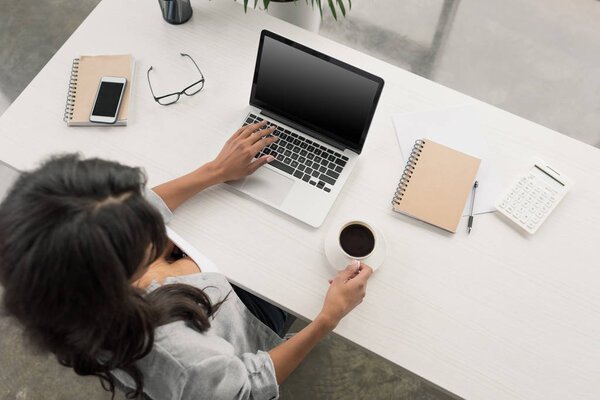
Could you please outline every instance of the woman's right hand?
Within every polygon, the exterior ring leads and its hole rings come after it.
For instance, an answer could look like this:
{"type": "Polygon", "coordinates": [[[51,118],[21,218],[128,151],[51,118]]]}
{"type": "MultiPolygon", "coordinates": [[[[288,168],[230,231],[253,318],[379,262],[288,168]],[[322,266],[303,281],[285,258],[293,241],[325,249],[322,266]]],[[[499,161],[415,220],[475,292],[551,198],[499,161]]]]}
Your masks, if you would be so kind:
{"type": "Polygon", "coordinates": [[[359,304],[361,303],[366,293],[367,281],[373,272],[372,268],[367,265],[354,259],[353,262],[340,272],[334,279],[330,281],[330,286],[326,296],[322,310],[318,317],[330,325],[332,330],[340,321],[340,320],[359,304]]]}
{"type": "Polygon", "coordinates": [[[366,293],[366,283],[372,273],[372,269],[367,265],[354,260],[352,264],[348,266],[330,281],[330,286],[325,299],[322,311],[315,320],[288,340],[269,351],[269,355],[273,363],[278,384],[282,383],[291,373],[314,346],[338,324],[340,320],[361,302],[366,293]]]}
{"type": "Polygon", "coordinates": [[[259,167],[274,160],[273,155],[265,155],[254,161],[254,157],[267,146],[277,141],[278,136],[264,138],[275,131],[275,127],[264,128],[267,122],[263,121],[258,123],[245,126],[239,129],[225,144],[218,156],[210,163],[222,182],[240,179],[255,172],[259,167]]]}

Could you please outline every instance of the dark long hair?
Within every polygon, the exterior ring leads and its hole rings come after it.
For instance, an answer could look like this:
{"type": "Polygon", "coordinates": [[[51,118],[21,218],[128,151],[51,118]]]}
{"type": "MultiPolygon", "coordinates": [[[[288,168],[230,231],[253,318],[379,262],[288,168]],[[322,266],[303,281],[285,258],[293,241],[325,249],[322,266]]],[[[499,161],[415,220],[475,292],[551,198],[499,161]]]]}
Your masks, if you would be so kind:
{"type": "Polygon", "coordinates": [[[210,327],[209,317],[217,310],[219,304],[213,305],[202,290],[186,285],[165,285],[149,294],[129,284],[133,275],[163,254],[168,240],[161,214],[142,197],[146,179],[140,169],[98,159],[81,160],[76,154],[51,158],[35,171],[22,173],[0,206],[0,281],[4,287],[3,301],[7,312],[17,318],[34,344],[55,354],[61,364],[71,367],[80,375],[97,375],[101,380],[102,386],[114,394],[114,377],[110,372],[117,367],[127,372],[135,381],[136,389],[128,393],[128,398],[143,398],[143,375],[133,363],[152,351],[155,327],[177,320],[185,320],[201,332],[210,327]]]}

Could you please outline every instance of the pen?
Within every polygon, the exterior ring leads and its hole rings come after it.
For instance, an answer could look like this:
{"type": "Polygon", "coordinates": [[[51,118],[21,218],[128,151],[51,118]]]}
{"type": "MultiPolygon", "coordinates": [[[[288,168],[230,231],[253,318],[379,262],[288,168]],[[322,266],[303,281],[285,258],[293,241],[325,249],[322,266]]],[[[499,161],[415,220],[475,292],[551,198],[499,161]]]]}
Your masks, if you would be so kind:
{"type": "Polygon", "coordinates": [[[468,221],[468,233],[470,234],[472,228],[473,220],[473,213],[474,201],[476,190],[476,189],[478,186],[478,181],[475,181],[473,186],[472,193],[471,204],[471,208],[470,215],[468,221]]]}

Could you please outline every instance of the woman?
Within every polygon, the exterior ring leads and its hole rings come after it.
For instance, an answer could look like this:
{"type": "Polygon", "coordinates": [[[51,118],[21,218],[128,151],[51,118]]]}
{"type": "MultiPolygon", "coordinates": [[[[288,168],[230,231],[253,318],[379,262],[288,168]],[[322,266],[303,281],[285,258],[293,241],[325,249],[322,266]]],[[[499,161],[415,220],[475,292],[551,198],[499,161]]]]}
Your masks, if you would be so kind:
{"type": "Polygon", "coordinates": [[[199,273],[202,267],[187,257],[181,257],[167,238],[164,225],[176,208],[193,195],[214,184],[244,177],[273,159],[269,155],[253,161],[254,155],[278,138],[263,138],[273,132],[273,128],[257,130],[265,123],[244,127],[233,135],[216,158],[190,174],[148,190],[141,170],[98,159],[82,160],[73,155],[53,158],[34,171],[23,173],[0,206],[0,281],[4,287],[4,307],[15,316],[38,346],[55,354],[60,363],[73,368],[80,375],[98,375],[106,389],[114,393],[114,385],[123,386],[134,398],[187,399],[277,398],[279,385],[295,368],[318,341],[335,327],[344,316],[362,301],[371,269],[360,262],[349,266],[332,280],[321,312],[311,324],[284,343],[275,332],[281,330],[284,313],[231,286],[221,274],[199,273]]]}

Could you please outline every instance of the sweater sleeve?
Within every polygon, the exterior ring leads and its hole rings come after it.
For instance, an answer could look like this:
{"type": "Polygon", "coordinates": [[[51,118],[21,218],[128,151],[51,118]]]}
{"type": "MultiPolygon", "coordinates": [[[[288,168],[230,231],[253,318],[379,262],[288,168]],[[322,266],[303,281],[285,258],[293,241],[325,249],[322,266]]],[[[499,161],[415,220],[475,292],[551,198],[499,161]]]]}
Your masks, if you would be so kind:
{"type": "Polygon", "coordinates": [[[159,211],[163,218],[165,224],[169,223],[173,217],[173,212],[169,209],[160,196],[158,196],[155,192],[145,186],[143,190],[143,195],[147,201],[155,207],[159,211]]]}
{"type": "Polygon", "coordinates": [[[178,386],[182,389],[179,399],[183,400],[194,399],[235,400],[265,400],[278,399],[279,392],[273,363],[268,353],[263,351],[255,353],[247,353],[238,357],[231,355],[222,355],[210,357],[195,365],[188,368],[182,372],[178,386]]]}

